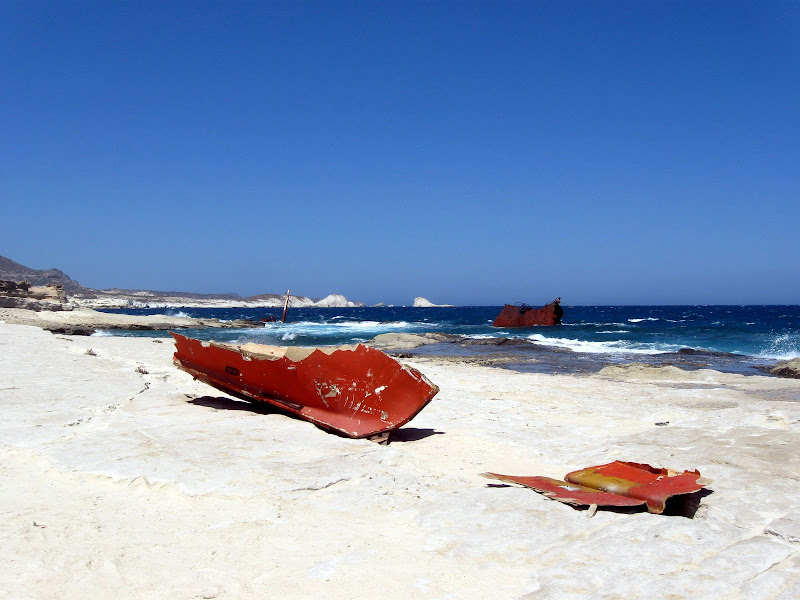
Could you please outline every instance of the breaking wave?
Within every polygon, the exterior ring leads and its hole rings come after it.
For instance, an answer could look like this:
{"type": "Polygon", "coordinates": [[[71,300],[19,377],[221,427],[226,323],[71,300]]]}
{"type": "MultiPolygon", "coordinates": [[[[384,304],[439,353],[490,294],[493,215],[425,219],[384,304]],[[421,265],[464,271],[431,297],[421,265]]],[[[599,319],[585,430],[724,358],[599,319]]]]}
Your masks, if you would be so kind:
{"type": "Polygon", "coordinates": [[[369,340],[383,333],[401,332],[414,333],[446,329],[446,324],[439,322],[380,321],[366,320],[338,320],[332,318],[323,322],[301,321],[288,323],[272,322],[265,323],[263,327],[248,329],[242,338],[259,343],[275,343],[276,341],[300,345],[337,345],[369,340]]]}
{"type": "MultiPolygon", "coordinates": [[[[800,358],[800,306],[761,306],[743,307],[719,306],[639,306],[581,307],[565,307],[565,321],[560,327],[538,327],[534,329],[495,328],[490,326],[501,307],[459,307],[430,309],[393,307],[370,307],[337,309],[299,308],[291,312],[287,323],[274,322],[254,324],[251,328],[191,330],[200,339],[305,346],[346,344],[371,339],[383,333],[416,333],[439,332],[458,335],[477,340],[503,337],[523,339],[544,347],[559,348],[587,354],[633,356],[671,352],[687,348],[744,355],[760,361],[800,358]]],[[[178,307],[169,311],[171,315],[258,321],[266,316],[280,316],[262,309],[209,309],[178,307]]],[[[155,335],[151,331],[99,331],[94,335],[155,335]]],[[[122,314],[164,314],[160,309],[123,309],[122,314]]],[[[446,345],[441,351],[450,351],[454,346],[446,345]]],[[[478,344],[476,352],[486,348],[478,344]]]]}
{"type": "Polygon", "coordinates": [[[588,326],[601,327],[623,327],[627,326],[627,323],[615,322],[576,322],[574,323],[562,323],[561,326],[564,327],[584,327],[588,326]]]}
{"type": "Polygon", "coordinates": [[[411,332],[421,330],[441,329],[445,324],[437,323],[396,321],[391,322],[371,321],[353,321],[323,322],[301,321],[302,322],[282,323],[277,322],[265,323],[264,329],[269,330],[289,331],[294,333],[316,335],[356,333],[368,333],[372,332],[383,333],[395,331],[411,332]]]}
{"type": "Polygon", "coordinates": [[[189,318],[192,316],[186,313],[186,312],[178,310],[177,311],[173,310],[169,310],[164,313],[168,316],[183,318],[189,318]]]}
{"type": "Polygon", "coordinates": [[[677,351],[681,347],[677,345],[635,342],[630,342],[623,340],[597,341],[591,341],[567,338],[547,337],[541,334],[532,334],[526,337],[539,345],[570,350],[574,352],[606,354],[657,354],[677,351]]]}
{"type": "Polygon", "coordinates": [[[800,358],[800,334],[788,332],[784,332],[775,336],[769,343],[768,347],[758,354],[757,357],[780,360],[790,360],[796,358],[800,358]]]}

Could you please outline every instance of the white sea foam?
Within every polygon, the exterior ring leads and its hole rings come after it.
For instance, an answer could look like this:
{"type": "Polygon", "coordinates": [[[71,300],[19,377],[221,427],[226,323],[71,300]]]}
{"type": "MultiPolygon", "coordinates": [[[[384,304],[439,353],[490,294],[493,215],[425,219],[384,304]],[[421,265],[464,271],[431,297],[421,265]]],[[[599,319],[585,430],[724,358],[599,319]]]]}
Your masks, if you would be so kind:
{"type": "Polygon", "coordinates": [[[614,326],[623,327],[627,326],[627,323],[613,322],[579,322],[577,323],[563,323],[559,326],[566,327],[571,327],[569,326],[578,327],[609,327],[614,326]]]}
{"type": "Polygon", "coordinates": [[[190,315],[183,311],[167,311],[166,314],[168,316],[183,318],[190,318],[190,315]]]}
{"type": "Polygon", "coordinates": [[[96,330],[94,333],[90,334],[90,337],[111,337],[114,335],[108,330],[96,330]]]}
{"type": "MultiPolygon", "coordinates": [[[[339,323],[330,323],[331,326],[353,329],[374,329],[378,328],[383,329],[403,329],[408,328],[413,325],[405,321],[393,322],[367,321],[346,321],[339,323]]],[[[421,323],[415,323],[414,326],[427,326],[427,324],[421,323]]]]}
{"type": "Polygon", "coordinates": [[[777,335],[771,342],[768,348],[759,353],[757,357],[779,360],[790,360],[796,358],[800,358],[800,336],[796,333],[786,332],[777,335]]]}
{"type": "Polygon", "coordinates": [[[254,338],[272,338],[287,342],[297,340],[297,343],[318,345],[326,343],[326,338],[336,338],[330,343],[337,343],[344,338],[369,339],[379,334],[397,331],[419,332],[434,329],[441,329],[444,325],[440,323],[410,322],[402,321],[383,322],[377,321],[353,321],[331,322],[300,321],[288,323],[268,322],[254,331],[254,338]]]}
{"type": "Polygon", "coordinates": [[[645,321],[656,321],[660,320],[659,318],[649,317],[645,318],[632,318],[628,319],[628,322],[633,323],[637,323],[645,321]]]}
{"type": "Polygon", "coordinates": [[[551,347],[568,349],[576,352],[589,353],[618,354],[622,353],[631,354],[655,354],[678,351],[679,347],[674,345],[636,344],[621,340],[597,342],[566,338],[558,338],[546,337],[541,334],[532,334],[527,338],[538,344],[551,347]]]}
{"type": "Polygon", "coordinates": [[[437,323],[394,321],[389,322],[373,321],[352,321],[330,322],[300,321],[287,323],[273,322],[264,323],[267,328],[279,328],[284,329],[289,328],[298,330],[323,331],[327,328],[338,330],[346,329],[361,330],[391,330],[415,328],[427,328],[442,327],[442,323],[437,323]]]}
{"type": "Polygon", "coordinates": [[[626,333],[630,332],[630,330],[626,330],[622,329],[623,330],[610,330],[598,331],[595,333],[600,334],[611,334],[626,333]]]}

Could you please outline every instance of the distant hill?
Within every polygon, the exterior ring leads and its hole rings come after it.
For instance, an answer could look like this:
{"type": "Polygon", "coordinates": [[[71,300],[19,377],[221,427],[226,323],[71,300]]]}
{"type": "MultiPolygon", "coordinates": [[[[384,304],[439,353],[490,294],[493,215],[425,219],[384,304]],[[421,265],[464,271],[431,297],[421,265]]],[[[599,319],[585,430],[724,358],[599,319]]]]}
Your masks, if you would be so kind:
{"type": "Polygon", "coordinates": [[[145,293],[155,298],[180,297],[184,298],[205,299],[213,299],[234,300],[241,299],[241,295],[234,293],[202,293],[171,291],[161,291],[134,289],[121,289],[116,288],[112,289],[101,290],[104,294],[125,296],[134,295],[145,293]]]}
{"type": "Polygon", "coordinates": [[[83,292],[89,290],[60,270],[55,268],[44,270],[37,270],[26,267],[6,257],[0,256],[0,280],[9,280],[18,282],[27,281],[36,286],[41,286],[49,284],[62,284],[65,291],[72,292],[83,292]]]}
{"type": "Polygon", "coordinates": [[[59,269],[36,270],[20,264],[6,257],[0,256],[0,280],[27,281],[36,286],[51,284],[62,284],[65,291],[91,298],[99,294],[110,295],[116,294],[121,296],[134,295],[144,292],[153,297],[172,297],[226,299],[234,300],[240,298],[239,294],[232,293],[210,294],[193,293],[189,292],[153,291],[134,289],[97,290],[83,286],[59,269]]]}
{"type": "MultiPolygon", "coordinates": [[[[58,269],[37,270],[27,267],[0,255],[0,280],[28,281],[35,286],[41,286],[49,284],[61,284],[69,295],[70,302],[94,308],[136,306],[158,307],[197,306],[219,307],[251,305],[255,307],[282,306],[284,301],[284,294],[262,294],[243,298],[237,293],[202,293],[158,291],[135,289],[115,289],[99,290],[85,287],[58,269]]],[[[301,296],[292,296],[290,307],[314,306],[330,307],[351,306],[362,306],[364,303],[348,301],[343,295],[330,295],[325,298],[314,300],[301,296]]]]}

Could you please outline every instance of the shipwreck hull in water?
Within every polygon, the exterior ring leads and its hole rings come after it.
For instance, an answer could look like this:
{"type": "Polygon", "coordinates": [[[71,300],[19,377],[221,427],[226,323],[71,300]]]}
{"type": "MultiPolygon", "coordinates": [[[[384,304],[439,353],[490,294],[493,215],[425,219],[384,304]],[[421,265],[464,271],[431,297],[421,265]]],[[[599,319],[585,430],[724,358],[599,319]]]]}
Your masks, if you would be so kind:
{"type": "Polygon", "coordinates": [[[438,392],[439,388],[418,371],[402,364],[380,351],[360,344],[354,347],[322,348],[282,347],[248,344],[241,346],[196,340],[171,332],[176,344],[175,365],[200,380],[224,392],[248,401],[265,402],[315,424],[353,438],[376,436],[398,428],[410,421],[438,392]]]}
{"type": "Polygon", "coordinates": [[[558,300],[548,304],[544,307],[536,308],[525,305],[512,305],[506,304],[493,323],[493,327],[530,327],[539,325],[550,326],[561,324],[561,319],[563,315],[563,311],[558,300]]]}

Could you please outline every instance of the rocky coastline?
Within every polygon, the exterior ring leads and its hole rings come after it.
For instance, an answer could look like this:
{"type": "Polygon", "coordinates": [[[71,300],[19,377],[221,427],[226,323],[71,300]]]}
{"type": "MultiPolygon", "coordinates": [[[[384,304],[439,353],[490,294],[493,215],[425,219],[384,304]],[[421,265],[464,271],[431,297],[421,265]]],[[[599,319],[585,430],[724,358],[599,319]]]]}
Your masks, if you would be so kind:
{"type": "Polygon", "coordinates": [[[99,330],[170,330],[174,329],[231,328],[257,327],[263,325],[258,321],[240,319],[235,320],[203,319],[164,315],[128,315],[102,312],[87,308],[76,308],[72,310],[31,310],[23,308],[0,308],[0,320],[9,324],[30,325],[55,333],[74,335],[90,335],[99,330]]]}
{"type": "MultiPolygon", "coordinates": [[[[263,294],[255,296],[243,297],[233,294],[194,294],[182,292],[162,292],[143,290],[94,290],[90,293],[80,292],[69,295],[71,302],[77,306],[92,308],[110,309],[117,308],[267,308],[283,307],[286,295],[272,294],[263,294]]],[[[341,294],[330,294],[324,298],[314,299],[303,296],[290,295],[289,308],[320,307],[331,307],[335,308],[364,306],[364,303],[351,301],[341,294]]]]}
{"type": "MultiPolygon", "coordinates": [[[[138,289],[94,289],[82,285],[58,269],[37,270],[25,266],[0,255],[0,308],[26,308],[32,310],[47,310],[56,311],[71,310],[76,307],[98,309],[137,308],[259,308],[282,307],[285,301],[285,294],[268,293],[244,297],[234,293],[200,293],[173,291],[158,291],[138,289]]],[[[312,307],[327,307],[336,308],[365,306],[363,302],[352,301],[340,294],[330,294],[323,298],[312,298],[290,294],[289,306],[293,308],[312,307]]]]}

